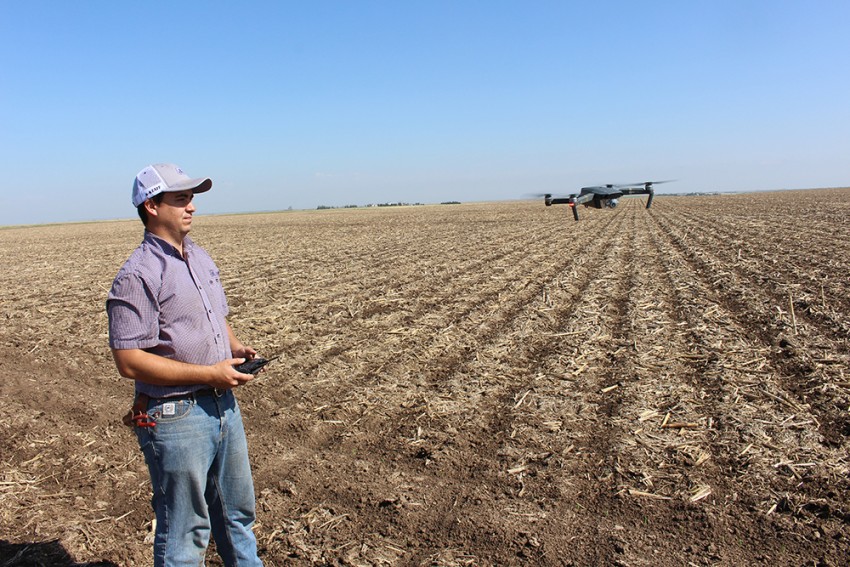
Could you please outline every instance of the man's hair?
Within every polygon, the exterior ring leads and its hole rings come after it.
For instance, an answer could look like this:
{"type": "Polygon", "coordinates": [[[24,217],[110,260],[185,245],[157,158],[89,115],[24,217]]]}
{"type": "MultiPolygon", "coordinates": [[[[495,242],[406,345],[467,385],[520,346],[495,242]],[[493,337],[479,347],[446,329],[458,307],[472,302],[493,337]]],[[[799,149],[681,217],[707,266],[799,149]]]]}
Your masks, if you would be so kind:
{"type": "MultiPolygon", "coordinates": [[[[148,216],[144,202],[138,206],[137,209],[138,214],[145,227],[147,226],[148,222],[148,216]]],[[[164,193],[159,193],[150,198],[152,200],[159,205],[161,203],[164,197],[164,193]]]]}

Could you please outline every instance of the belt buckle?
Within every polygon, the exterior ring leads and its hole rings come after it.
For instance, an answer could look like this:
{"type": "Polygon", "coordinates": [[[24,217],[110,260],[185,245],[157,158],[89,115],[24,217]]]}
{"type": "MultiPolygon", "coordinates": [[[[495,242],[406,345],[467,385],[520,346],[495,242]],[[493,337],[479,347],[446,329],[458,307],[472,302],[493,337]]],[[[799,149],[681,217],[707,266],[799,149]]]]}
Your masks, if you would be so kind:
{"type": "Polygon", "coordinates": [[[225,389],[213,388],[212,390],[215,397],[219,398],[223,396],[224,395],[226,391],[225,389]]]}

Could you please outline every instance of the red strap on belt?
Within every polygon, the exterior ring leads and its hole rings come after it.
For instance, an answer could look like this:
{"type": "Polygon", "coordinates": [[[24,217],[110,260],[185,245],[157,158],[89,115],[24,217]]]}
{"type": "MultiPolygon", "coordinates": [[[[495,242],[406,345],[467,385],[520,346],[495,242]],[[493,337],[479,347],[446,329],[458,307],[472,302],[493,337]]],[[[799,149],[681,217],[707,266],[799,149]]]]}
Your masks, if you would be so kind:
{"type": "Polygon", "coordinates": [[[130,411],[122,419],[123,423],[128,426],[145,427],[155,427],[156,421],[146,413],[147,407],[150,399],[149,396],[143,393],[137,393],[134,403],[130,411]]]}

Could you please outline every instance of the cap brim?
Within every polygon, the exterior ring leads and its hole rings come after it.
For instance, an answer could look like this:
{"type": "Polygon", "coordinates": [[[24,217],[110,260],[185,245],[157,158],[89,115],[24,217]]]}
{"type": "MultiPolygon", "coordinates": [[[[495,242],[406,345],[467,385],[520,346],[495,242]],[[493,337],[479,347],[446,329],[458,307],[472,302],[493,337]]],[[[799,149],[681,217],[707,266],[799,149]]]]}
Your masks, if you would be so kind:
{"type": "Polygon", "coordinates": [[[202,193],[211,189],[212,185],[212,180],[209,178],[197,178],[191,179],[176,184],[169,187],[165,192],[174,192],[178,191],[191,190],[195,193],[202,193]]]}

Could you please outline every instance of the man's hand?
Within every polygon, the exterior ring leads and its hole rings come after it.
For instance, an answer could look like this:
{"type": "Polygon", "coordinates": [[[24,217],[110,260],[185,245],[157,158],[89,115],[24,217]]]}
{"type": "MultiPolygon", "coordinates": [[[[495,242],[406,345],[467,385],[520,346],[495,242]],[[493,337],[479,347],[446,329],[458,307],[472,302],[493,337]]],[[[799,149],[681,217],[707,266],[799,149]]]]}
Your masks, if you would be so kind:
{"type": "Polygon", "coordinates": [[[252,359],[257,353],[257,351],[251,347],[244,345],[236,336],[228,323],[226,326],[232,354],[235,357],[241,357],[247,359],[252,359]]]}
{"type": "Polygon", "coordinates": [[[233,366],[240,364],[246,360],[243,356],[242,358],[234,358],[225,360],[213,366],[213,377],[208,383],[212,388],[227,389],[231,389],[245,384],[255,377],[250,374],[243,374],[237,371],[233,366]]]}
{"type": "Polygon", "coordinates": [[[244,358],[248,360],[252,359],[256,356],[257,352],[253,347],[245,346],[240,343],[236,348],[231,348],[233,357],[240,358],[238,357],[244,358]]]}

